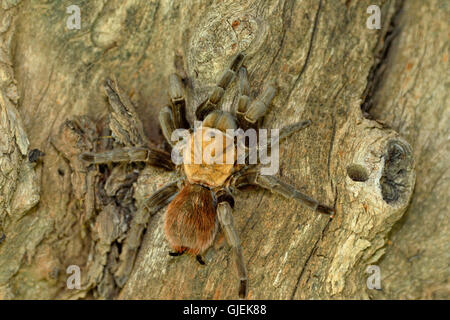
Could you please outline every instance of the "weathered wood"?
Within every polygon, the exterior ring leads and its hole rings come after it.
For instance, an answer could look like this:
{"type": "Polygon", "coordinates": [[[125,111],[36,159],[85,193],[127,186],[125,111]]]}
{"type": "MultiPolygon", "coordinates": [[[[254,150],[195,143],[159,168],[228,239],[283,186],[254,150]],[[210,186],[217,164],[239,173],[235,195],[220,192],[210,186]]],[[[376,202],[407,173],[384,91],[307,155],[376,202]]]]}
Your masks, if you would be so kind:
{"type": "Polygon", "coordinates": [[[372,98],[373,102],[369,111],[372,116],[382,121],[403,135],[411,144],[416,160],[417,182],[410,207],[403,217],[393,229],[390,236],[390,244],[379,264],[382,271],[382,292],[372,292],[375,298],[450,299],[449,268],[450,259],[449,196],[450,183],[448,166],[450,157],[449,132],[450,128],[449,89],[450,72],[448,67],[449,47],[448,29],[450,18],[450,9],[448,4],[440,1],[404,1],[404,5],[395,23],[395,27],[399,31],[377,74],[378,84],[372,98]]]}
{"type": "MultiPolygon", "coordinates": [[[[0,218],[6,238],[0,245],[0,298],[79,298],[113,293],[123,299],[156,298],[236,298],[238,286],[231,250],[222,244],[210,249],[205,257],[207,266],[201,266],[188,256],[172,259],[162,231],[163,209],[150,220],[130,278],[120,291],[111,281],[105,267],[116,253],[107,236],[98,238],[109,217],[104,211],[100,214],[87,196],[96,174],[77,165],[78,137],[69,132],[61,136],[61,126],[67,119],[86,114],[99,121],[109,112],[102,85],[107,77],[116,78],[135,106],[149,140],[157,144],[163,140],[157,122],[157,114],[168,102],[167,89],[169,73],[178,72],[190,88],[188,98],[188,116],[192,121],[194,109],[206,96],[234,54],[243,50],[248,56],[246,62],[253,96],[257,95],[268,81],[274,81],[279,89],[264,122],[266,128],[278,128],[305,118],[313,123],[280,145],[280,177],[322,202],[337,207],[336,217],[331,221],[291,201],[265,191],[253,189],[238,194],[234,212],[236,227],[240,234],[250,280],[249,299],[264,299],[429,297],[424,292],[433,286],[441,293],[430,297],[441,297],[448,268],[443,267],[449,256],[442,256],[435,267],[432,261],[448,238],[447,225],[429,221],[428,228],[438,228],[439,235],[413,250],[429,250],[415,275],[427,268],[439,268],[440,272],[416,278],[399,269],[394,247],[385,247],[393,227],[408,207],[415,181],[414,155],[421,165],[432,159],[435,164],[418,171],[423,178],[433,168],[436,177],[445,177],[447,152],[433,158],[416,139],[421,130],[405,130],[404,123],[414,128],[426,123],[428,105],[442,111],[443,117],[431,116],[440,126],[433,134],[435,151],[445,140],[448,121],[446,82],[449,77],[423,65],[436,54],[447,64],[448,43],[441,39],[448,28],[448,7],[437,2],[380,0],[362,1],[223,1],[211,3],[204,1],[87,1],[80,4],[82,23],[81,30],[68,30],[66,7],[73,4],[65,1],[23,2],[0,9],[3,22],[1,64],[3,98],[0,103],[2,119],[0,137],[12,152],[2,150],[1,160],[13,163],[13,178],[5,180],[11,185],[1,184],[0,218]],[[401,84],[406,76],[404,55],[422,48],[424,44],[416,38],[429,40],[426,51],[411,62],[416,79],[408,83],[427,104],[421,104],[401,84]],[[366,287],[366,267],[371,264],[379,264],[388,290],[374,293],[366,287]],[[70,265],[80,265],[85,289],[67,290],[65,269],[70,265]],[[382,9],[382,30],[369,30],[366,25],[368,5],[379,5],[382,9]],[[27,162],[26,152],[33,147],[45,151],[43,159],[32,165],[27,162]],[[421,19],[424,26],[434,21],[429,29],[414,24],[419,14],[428,8],[440,13],[442,19],[436,20],[431,13],[421,19]],[[434,83],[438,89],[438,96],[427,100],[426,89],[434,83]],[[387,57],[383,53],[390,35],[399,29],[400,33],[394,38],[387,57]],[[365,117],[361,106],[376,119],[384,119],[393,129],[365,117]],[[24,128],[16,121],[10,129],[3,123],[22,118],[24,128]],[[407,108],[420,114],[421,119],[411,118],[407,108]],[[396,272],[403,275],[391,281],[387,275],[396,272]],[[92,260],[91,251],[106,258],[92,260]],[[96,225],[85,223],[92,218],[96,225]],[[28,137],[30,145],[22,144],[28,137]],[[415,282],[413,290],[406,287],[415,282]]],[[[420,239],[425,217],[419,214],[424,198],[431,195],[426,183],[419,180],[406,222],[392,236],[393,243],[409,250],[412,239],[420,239]]],[[[141,203],[157,188],[174,179],[174,174],[147,167],[140,175],[134,187],[137,209],[135,224],[143,223],[141,203]]],[[[434,188],[443,194],[427,207],[437,219],[445,219],[447,201],[444,183],[434,188]]],[[[235,99],[237,87],[234,83],[225,97],[224,104],[230,106],[235,99]]],[[[81,118],[86,128],[91,127],[87,119],[81,118]]]]}

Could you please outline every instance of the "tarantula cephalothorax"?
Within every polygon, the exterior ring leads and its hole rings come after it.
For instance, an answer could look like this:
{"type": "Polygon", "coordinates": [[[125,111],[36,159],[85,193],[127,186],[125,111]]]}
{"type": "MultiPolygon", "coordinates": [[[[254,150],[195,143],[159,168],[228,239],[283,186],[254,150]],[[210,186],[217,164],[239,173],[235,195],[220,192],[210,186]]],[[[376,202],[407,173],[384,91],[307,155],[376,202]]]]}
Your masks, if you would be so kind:
{"type": "MultiPolygon", "coordinates": [[[[240,281],[239,296],[245,299],[248,289],[248,278],[239,238],[233,223],[232,210],[234,206],[233,191],[247,185],[256,185],[301,202],[316,211],[332,216],[335,210],[303,194],[291,186],[270,175],[261,175],[257,166],[233,163],[213,164],[203,162],[174,165],[168,152],[136,143],[133,147],[120,148],[100,153],[84,152],[80,158],[90,163],[127,162],[143,162],[168,169],[177,169],[185,178],[166,185],[151,195],[145,206],[153,210],[168,204],[164,225],[165,235],[173,251],[169,253],[172,257],[188,253],[194,255],[200,264],[204,264],[201,256],[212,244],[220,226],[234,252],[240,281]]],[[[198,121],[202,121],[201,129],[190,129],[190,137],[193,147],[187,157],[193,156],[196,138],[207,128],[224,133],[229,129],[256,127],[265,113],[275,94],[275,87],[267,86],[259,97],[251,102],[246,69],[243,65],[244,55],[240,52],[232,61],[229,67],[220,78],[212,93],[196,110],[195,115],[198,121]],[[240,96],[235,111],[229,112],[220,110],[220,102],[226,89],[234,78],[237,72],[240,76],[240,96]]],[[[186,106],[181,79],[174,73],[169,78],[169,87],[170,105],[161,110],[159,118],[163,135],[173,148],[174,143],[171,139],[174,129],[190,127],[185,115],[186,106]]],[[[292,133],[309,125],[310,121],[303,121],[280,129],[279,139],[285,138],[292,133]]],[[[200,148],[204,150],[208,144],[200,143],[200,148]]],[[[109,97],[114,99],[114,92],[109,92],[109,97]]],[[[225,142],[224,150],[231,146],[225,142]]],[[[129,132],[133,128],[126,128],[129,132]]]]}

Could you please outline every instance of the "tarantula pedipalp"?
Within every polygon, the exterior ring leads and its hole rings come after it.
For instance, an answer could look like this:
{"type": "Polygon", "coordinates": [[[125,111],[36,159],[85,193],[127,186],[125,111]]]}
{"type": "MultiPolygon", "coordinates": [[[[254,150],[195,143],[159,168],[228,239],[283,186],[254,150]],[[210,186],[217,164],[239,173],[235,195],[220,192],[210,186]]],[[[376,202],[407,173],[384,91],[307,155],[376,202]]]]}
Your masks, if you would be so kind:
{"type": "MultiPolygon", "coordinates": [[[[190,128],[189,137],[190,151],[183,154],[183,164],[174,165],[168,152],[147,146],[137,145],[101,153],[82,153],[82,159],[91,163],[124,162],[142,161],[154,166],[180,170],[185,178],[180,181],[176,181],[165,186],[151,195],[146,204],[153,212],[168,204],[164,222],[165,235],[173,251],[170,255],[175,256],[187,253],[194,255],[200,264],[204,264],[201,255],[212,245],[220,226],[234,252],[240,281],[239,296],[245,298],[248,291],[248,278],[239,237],[234,226],[232,212],[234,205],[233,192],[246,185],[255,185],[296,200],[316,211],[332,216],[335,210],[303,194],[291,186],[270,175],[261,175],[257,165],[238,164],[235,160],[231,163],[208,163],[202,158],[200,162],[187,161],[195,157],[195,148],[205,151],[211,143],[221,135],[226,136],[229,129],[246,128],[255,128],[266,112],[276,92],[274,86],[267,86],[260,96],[251,101],[247,72],[243,65],[244,55],[240,52],[234,58],[207,99],[197,108],[195,113],[197,120],[202,122],[200,128],[190,128]],[[238,72],[240,81],[240,95],[236,109],[231,112],[220,110],[220,103],[225,91],[238,72]],[[202,139],[209,129],[215,132],[214,138],[210,139],[210,143],[205,143],[202,139]],[[197,143],[199,136],[201,142],[197,143]]],[[[175,146],[172,136],[175,130],[181,128],[188,128],[188,122],[185,115],[186,102],[184,97],[182,81],[174,74],[169,77],[169,87],[170,105],[161,110],[159,119],[163,135],[171,146],[175,146]]],[[[285,138],[294,132],[307,127],[311,121],[302,121],[280,129],[279,139],[285,138]]],[[[220,153],[225,155],[227,150],[236,146],[226,141],[220,153]]],[[[113,86],[107,82],[107,93],[114,98],[114,92],[108,92],[113,86]]],[[[269,145],[262,147],[269,149],[269,145]]]]}

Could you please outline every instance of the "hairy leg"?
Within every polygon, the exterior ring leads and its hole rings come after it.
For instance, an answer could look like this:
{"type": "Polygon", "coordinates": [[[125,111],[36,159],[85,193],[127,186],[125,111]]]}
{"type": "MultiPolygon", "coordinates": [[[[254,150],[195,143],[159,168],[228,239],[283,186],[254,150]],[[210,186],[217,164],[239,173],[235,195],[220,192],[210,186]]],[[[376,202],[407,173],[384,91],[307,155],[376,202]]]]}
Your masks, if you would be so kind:
{"type": "Polygon", "coordinates": [[[234,58],[228,68],[223,74],[219,80],[216,86],[213,90],[209,97],[196,109],[196,115],[197,119],[201,121],[211,112],[215,110],[219,109],[219,103],[224,95],[225,91],[231,82],[234,78],[236,73],[240,68],[242,64],[245,57],[243,53],[238,53],[234,58]]]}
{"type": "Polygon", "coordinates": [[[188,129],[189,125],[186,116],[186,100],[184,94],[183,86],[182,82],[180,78],[177,74],[171,74],[169,77],[169,95],[171,103],[171,107],[173,118],[173,123],[175,128],[183,128],[188,129]]]}
{"type": "Polygon", "coordinates": [[[204,265],[206,264],[203,259],[201,255],[199,253],[197,256],[196,254],[196,259],[199,264],[204,265]]]}
{"type": "Polygon", "coordinates": [[[226,133],[226,130],[231,129],[235,130],[236,128],[237,130],[237,125],[234,118],[230,113],[219,110],[216,110],[212,112],[204,119],[202,124],[204,127],[215,128],[222,131],[222,132],[226,133]]]}
{"type": "Polygon", "coordinates": [[[167,142],[173,147],[175,143],[172,139],[172,133],[177,129],[189,129],[189,124],[186,118],[186,102],[183,89],[183,85],[180,78],[177,74],[171,74],[169,77],[169,88],[170,106],[163,107],[159,114],[159,120],[161,129],[164,136],[167,142]]]}
{"type": "Polygon", "coordinates": [[[240,95],[236,110],[236,115],[240,125],[243,129],[254,128],[258,126],[258,120],[264,116],[276,92],[274,85],[267,85],[263,90],[263,91],[255,100],[251,101],[250,96],[250,88],[247,71],[245,67],[241,67],[239,71],[240,89],[240,95]]]}
{"type": "Polygon", "coordinates": [[[168,204],[179,191],[179,181],[175,181],[166,185],[152,194],[145,203],[137,212],[131,223],[129,232],[127,237],[123,244],[120,259],[121,262],[118,269],[114,273],[114,277],[119,287],[123,287],[129,276],[132,270],[137,252],[140,245],[143,232],[144,231],[151,216],[168,204]]]}
{"type": "Polygon", "coordinates": [[[250,104],[247,109],[243,117],[245,121],[246,121],[251,125],[255,124],[260,118],[264,116],[267,111],[268,107],[273,99],[276,93],[276,88],[272,85],[267,85],[263,90],[261,94],[254,100],[250,104]]]}
{"type": "Polygon", "coordinates": [[[227,201],[223,201],[218,204],[217,209],[218,219],[223,230],[225,234],[228,244],[233,248],[234,254],[238,275],[240,280],[239,293],[239,298],[246,298],[248,291],[248,280],[247,271],[242,251],[242,249],[239,237],[235,229],[234,224],[231,205],[227,201]]]}
{"type": "Polygon", "coordinates": [[[247,160],[251,152],[257,152],[259,147],[259,154],[267,154],[271,150],[271,146],[276,142],[277,143],[289,137],[290,135],[307,127],[311,124],[311,120],[304,120],[284,127],[279,130],[279,135],[277,139],[272,142],[272,138],[269,138],[266,145],[261,146],[255,145],[253,150],[246,145],[245,146],[245,163],[248,163],[247,160]]]}
{"type": "Polygon", "coordinates": [[[250,87],[248,79],[248,73],[246,68],[245,67],[241,67],[239,71],[239,81],[240,85],[239,90],[239,94],[240,94],[237,106],[236,113],[238,116],[243,117],[245,114],[248,108],[248,106],[250,102],[250,87]]]}
{"type": "Polygon", "coordinates": [[[307,127],[311,124],[311,121],[309,120],[303,120],[301,121],[300,121],[291,125],[286,126],[280,129],[279,134],[279,139],[280,141],[288,137],[295,132],[299,131],[307,127]]]}
{"type": "Polygon", "coordinates": [[[236,117],[239,123],[240,128],[245,130],[251,127],[253,128],[257,126],[249,122],[244,118],[250,104],[251,99],[250,98],[250,85],[249,85],[247,69],[245,67],[241,67],[239,71],[239,84],[240,82],[239,91],[239,99],[235,111],[236,117]]]}
{"type": "Polygon", "coordinates": [[[85,152],[80,155],[81,159],[86,162],[96,164],[119,162],[145,162],[153,166],[160,167],[170,170],[174,170],[175,166],[171,160],[171,155],[165,151],[150,147],[125,147],[97,153],[91,152],[85,152]]]}
{"type": "MultiPolygon", "coordinates": [[[[311,121],[309,120],[304,120],[284,127],[279,130],[278,143],[283,140],[287,138],[294,133],[308,127],[311,123],[311,121]]],[[[267,145],[263,146],[260,150],[260,154],[267,154],[267,150],[271,150],[271,145],[272,143],[270,138],[267,145]]]]}
{"type": "Polygon", "coordinates": [[[308,196],[299,191],[292,186],[282,181],[275,176],[265,175],[260,175],[258,167],[252,167],[246,170],[242,170],[233,176],[231,181],[232,187],[238,188],[247,185],[256,185],[281,195],[287,198],[291,198],[317,212],[329,215],[331,219],[335,213],[335,209],[329,206],[320,203],[315,199],[308,196]]]}
{"type": "Polygon", "coordinates": [[[177,256],[180,256],[184,254],[186,252],[184,251],[180,251],[182,252],[175,251],[177,252],[169,252],[170,257],[171,256],[175,256],[173,257],[177,256]]]}
{"type": "Polygon", "coordinates": [[[173,147],[174,143],[171,139],[172,138],[172,134],[175,130],[176,128],[174,124],[173,113],[172,109],[168,106],[162,108],[159,114],[159,120],[161,129],[164,136],[167,142],[173,147]]]}

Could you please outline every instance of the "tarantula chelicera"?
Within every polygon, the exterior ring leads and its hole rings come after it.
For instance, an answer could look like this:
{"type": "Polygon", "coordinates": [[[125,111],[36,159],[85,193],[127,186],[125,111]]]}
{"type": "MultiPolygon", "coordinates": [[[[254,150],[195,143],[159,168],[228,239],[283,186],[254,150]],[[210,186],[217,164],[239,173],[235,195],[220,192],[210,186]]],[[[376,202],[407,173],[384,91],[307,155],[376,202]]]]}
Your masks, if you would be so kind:
{"type": "MultiPolygon", "coordinates": [[[[130,146],[103,152],[85,152],[80,156],[85,162],[99,164],[113,162],[144,162],[151,165],[179,171],[183,178],[167,185],[153,193],[148,200],[146,206],[154,211],[168,204],[164,222],[165,235],[173,251],[169,252],[172,257],[186,253],[194,255],[199,263],[204,264],[202,254],[212,245],[220,226],[226,237],[228,244],[233,248],[240,282],[239,296],[245,299],[248,289],[248,278],[240,241],[233,223],[234,191],[246,185],[255,185],[299,201],[313,210],[332,216],[335,210],[303,194],[291,186],[270,175],[261,175],[258,166],[233,162],[229,163],[207,163],[202,158],[200,162],[185,161],[193,158],[196,149],[206,150],[208,143],[197,141],[207,127],[215,131],[215,139],[220,135],[226,136],[229,129],[248,128],[257,128],[277,91],[269,84],[256,99],[251,100],[246,68],[243,66],[244,54],[239,53],[234,58],[207,99],[195,110],[195,116],[202,126],[195,128],[190,127],[186,117],[186,103],[182,81],[178,75],[174,74],[169,77],[169,87],[170,105],[161,110],[159,120],[164,137],[171,146],[175,147],[172,135],[176,129],[184,128],[189,130],[189,143],[192,147],[189,152],[183,152],[184,161],[180,164],[173,163],[171,156],[168,152],[144,145],[142,139],[138,139],[130,146]],[[240,96],[235,110],[231,112],[221,110],[221,101],[225,91],[237,73],[240,81],[240,96]]],[[[304,121],[279,129],[279,139],[283,139],[292,133],[309,125],[310,121],[304,121]]],[[[134,130],[131,125],[125,131],[116,130],[116,135],[125,134],[137,136],[143,135],[141,129],[134,130]]],[[[106,87],[109,98],[117,103],[117,98],[114,92],[112,82],[108,79],[106,87]]],[[[223,155],[230,148],[236,148],[236,144],[227,142],[223,145],[223,155]]],[[[262,146],[268,150],[271,146],[262,146]]]]}

